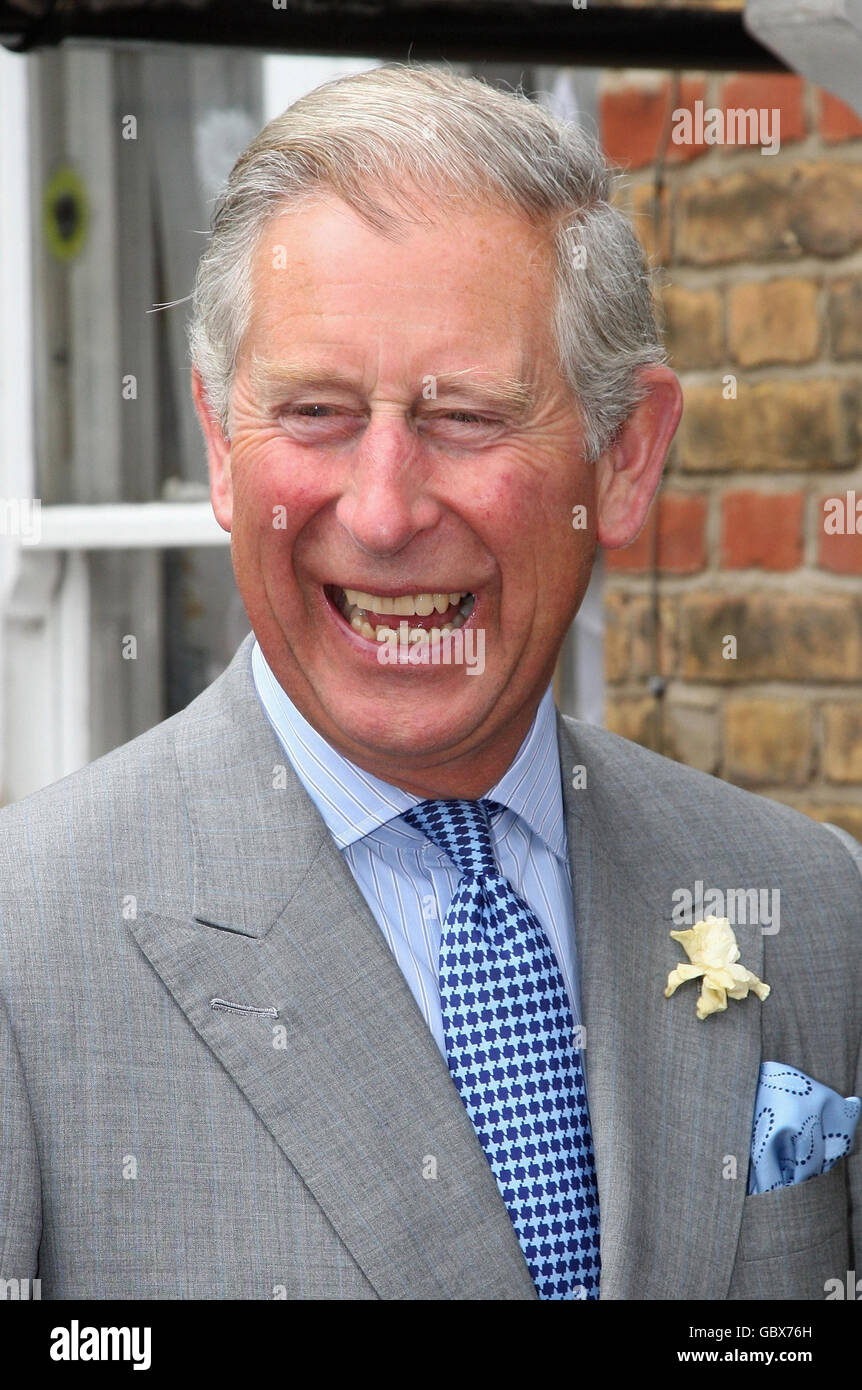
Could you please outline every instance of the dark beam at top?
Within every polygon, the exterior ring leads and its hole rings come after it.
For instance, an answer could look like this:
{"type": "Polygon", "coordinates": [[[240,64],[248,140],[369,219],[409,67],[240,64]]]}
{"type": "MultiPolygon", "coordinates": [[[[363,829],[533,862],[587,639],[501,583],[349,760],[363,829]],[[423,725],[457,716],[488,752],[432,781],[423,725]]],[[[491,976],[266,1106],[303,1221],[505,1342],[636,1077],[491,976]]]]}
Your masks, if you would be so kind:
{"type": "Polygon", "coordinates": [[[41,8],[31,0],[0,0],[0,43],[20,52],[56,45],[67,39],[116,42],[145,41],[252,48],[268,51],[426,61],[486,61],[532,64],[781,71],[785,66],[746,32],[739,12],[698,8],[670,9],[587,3],[587,9],[575,9],[570,0],[448,0],[394,2],[390,0],[285,0],[286,9],[275,9],[271,0],[156,0],[102,0],[95,9],[85,0],[52,0],[41,8]]]}

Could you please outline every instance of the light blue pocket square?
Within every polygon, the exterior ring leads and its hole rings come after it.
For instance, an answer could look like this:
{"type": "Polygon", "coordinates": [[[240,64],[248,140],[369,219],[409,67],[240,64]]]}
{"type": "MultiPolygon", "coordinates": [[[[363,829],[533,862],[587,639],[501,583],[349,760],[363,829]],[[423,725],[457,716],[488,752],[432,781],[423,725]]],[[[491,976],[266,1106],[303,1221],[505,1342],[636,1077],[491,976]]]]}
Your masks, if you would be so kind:
{"type": "Polygon", "coordinates": [[[828,1172],[841,1157],[850,1152],[862,1103],[856,1096],[846,1098],[794,1068],[775,1062],[763,1062],[760,1069],[754,1116],[748,1184],[748,1194],[765,1193],[780,1187],[793,1185],[828,1172]]]}

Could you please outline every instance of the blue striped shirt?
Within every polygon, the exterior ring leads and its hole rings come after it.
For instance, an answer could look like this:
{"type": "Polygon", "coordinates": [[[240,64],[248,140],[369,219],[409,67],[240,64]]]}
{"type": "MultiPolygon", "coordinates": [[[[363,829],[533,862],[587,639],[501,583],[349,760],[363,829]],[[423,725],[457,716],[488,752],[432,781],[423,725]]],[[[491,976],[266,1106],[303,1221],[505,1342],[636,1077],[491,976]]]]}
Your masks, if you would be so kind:
{"type": "MultiPolygon", "coordinates": [[[[277,682],[257,642],[252,653],[253,679],[265,712],[297,776],[322,817],[377,922],[444,1057],[445,1049],[438,982],[438,962],[442,922],[461,875],[446,856],[401,817],[420,799],[364,771],[340,754],[306,721],[277,682]]],[[[492,843],[500,871],[532,909],[546,931],[564,977],[576,1025],[580,1024],[572,886],[568,854],[552,687],[548,688],[513,763],[486,796],[507,808],[491,821],[492,843]]]]}

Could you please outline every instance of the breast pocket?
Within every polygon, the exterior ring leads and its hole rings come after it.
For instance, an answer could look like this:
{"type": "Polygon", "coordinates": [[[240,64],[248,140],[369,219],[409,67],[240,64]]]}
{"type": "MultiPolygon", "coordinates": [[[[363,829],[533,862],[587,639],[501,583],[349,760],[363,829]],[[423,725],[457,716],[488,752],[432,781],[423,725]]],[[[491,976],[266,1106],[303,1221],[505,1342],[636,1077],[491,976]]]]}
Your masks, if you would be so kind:
{"type": "Polygon", "coordinates": [[[728,1299],[825,1299],[827,1279],[845,1279],[849,1256],[849,1210],[845,1166],[843,1159],[827,1174],[769,1192],[746,1197],[736,1259],[728,1295],[728,1299]]]}

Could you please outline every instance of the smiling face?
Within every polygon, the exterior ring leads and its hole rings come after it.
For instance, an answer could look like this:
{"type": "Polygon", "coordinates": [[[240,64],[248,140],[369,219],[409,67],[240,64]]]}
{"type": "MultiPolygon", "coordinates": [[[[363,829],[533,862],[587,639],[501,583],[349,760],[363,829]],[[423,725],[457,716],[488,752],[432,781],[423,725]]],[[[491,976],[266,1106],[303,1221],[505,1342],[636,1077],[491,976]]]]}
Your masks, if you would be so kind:
{"type": "MultiPolygon", "coordinates": [[[[209,446],[214,510],[230,532],[237,582],[254,631],[276,678],[306,718],[342,753],[366,769],[419,795],[480,796],[510,764],[550,679],[560,645],[588,582],[596,536],[597,471],[583,459],[580,413],[556,366],[552,337],[553,263],[547,234],[508,212],[474,206],[413,229],[398,243],[380,237],[334,195],[323,194],[310,205],[274,216],[264,229],[253,264],[253,309],[234,380],[230,441],[225,441],[207,411],[198,379],[195,391],[209,446]],[[484,632],[484,670],[440,661],[381,663],[377,628],[399,629],[455,626],[484,632]],[[586,506],[587,528],[573,529],[572,508],[586,506]]],[[[431,650],[456,640],[446,632],[423,640],[431,650]]]]}

